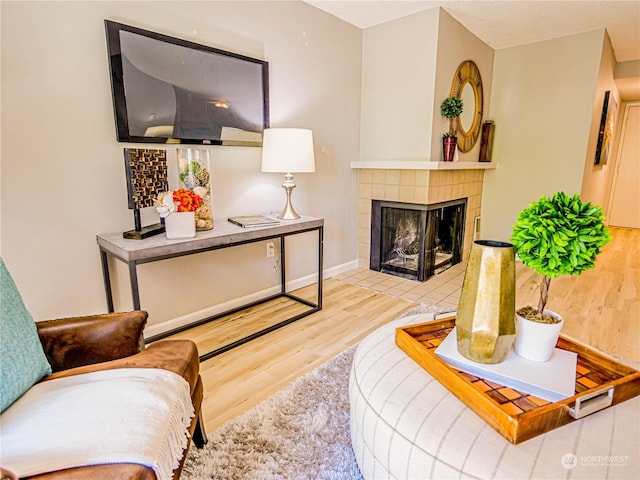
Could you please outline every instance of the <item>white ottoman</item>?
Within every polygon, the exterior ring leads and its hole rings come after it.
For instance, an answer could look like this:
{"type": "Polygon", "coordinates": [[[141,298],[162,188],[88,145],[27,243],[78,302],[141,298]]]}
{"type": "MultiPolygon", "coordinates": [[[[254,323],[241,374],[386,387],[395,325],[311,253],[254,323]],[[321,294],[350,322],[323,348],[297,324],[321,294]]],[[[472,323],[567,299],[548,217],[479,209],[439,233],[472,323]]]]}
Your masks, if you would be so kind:
{"type": "Polygon", "coordinates": [[[382,479],[410,480],[456,478],[493,479],[640,479],[640,396],[517,445],[512,445],[395,345],[395,327],[425,322],[433,319],[433,314],[427,313],[401,318],[377,330],[362,341],[355,353],[349,385],[352,444],[359,467],[365,480],[382,479]]]}

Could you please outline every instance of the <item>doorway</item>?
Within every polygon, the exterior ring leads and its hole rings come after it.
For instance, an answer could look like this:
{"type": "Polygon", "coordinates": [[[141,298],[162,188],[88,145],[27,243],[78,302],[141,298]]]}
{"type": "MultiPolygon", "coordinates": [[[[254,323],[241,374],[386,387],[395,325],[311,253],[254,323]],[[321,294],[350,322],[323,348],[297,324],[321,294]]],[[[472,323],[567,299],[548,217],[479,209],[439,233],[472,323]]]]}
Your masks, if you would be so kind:
{"type": "Polygon", "coordinates": [[[608,211],[608,224],[612,226],[632,228],[640,228],[640,135],[640,102],[626,104],[625,106],[618,152],[615,165],[608,211]]]}

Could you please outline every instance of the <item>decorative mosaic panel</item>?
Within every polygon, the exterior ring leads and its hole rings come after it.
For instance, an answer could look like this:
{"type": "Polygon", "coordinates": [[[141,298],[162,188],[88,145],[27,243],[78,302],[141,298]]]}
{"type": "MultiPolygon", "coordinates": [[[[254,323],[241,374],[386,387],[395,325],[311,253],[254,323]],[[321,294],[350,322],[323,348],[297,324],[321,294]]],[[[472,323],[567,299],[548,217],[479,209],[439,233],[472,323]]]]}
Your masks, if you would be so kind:
{"type": "Polygon", "coordinates": [[[153,206],[158,194],[169,190],[168,183],[166,155],[166,150],[156,149],[145,149],[125,148],[124,151],[128,198],[128,209],[138,209],[153,206]]]}

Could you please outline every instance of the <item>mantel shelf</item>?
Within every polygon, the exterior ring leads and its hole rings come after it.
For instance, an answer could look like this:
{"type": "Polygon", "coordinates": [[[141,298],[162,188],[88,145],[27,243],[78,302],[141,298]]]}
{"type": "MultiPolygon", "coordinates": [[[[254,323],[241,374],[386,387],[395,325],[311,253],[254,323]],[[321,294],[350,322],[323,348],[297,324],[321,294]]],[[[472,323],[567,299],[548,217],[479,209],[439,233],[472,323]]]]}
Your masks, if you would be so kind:
{"type": "Polygon", "coordinates": [[[430,161],[402,161],[383,160],[379,161],[363,161],[351,162],[351,168],[356,169],[379,169],[420,170],[480,170],[495,169],[498,165],[494,162],[466,162],[458,161],[448,162],[440,161],[436,162],[430,161]]]}

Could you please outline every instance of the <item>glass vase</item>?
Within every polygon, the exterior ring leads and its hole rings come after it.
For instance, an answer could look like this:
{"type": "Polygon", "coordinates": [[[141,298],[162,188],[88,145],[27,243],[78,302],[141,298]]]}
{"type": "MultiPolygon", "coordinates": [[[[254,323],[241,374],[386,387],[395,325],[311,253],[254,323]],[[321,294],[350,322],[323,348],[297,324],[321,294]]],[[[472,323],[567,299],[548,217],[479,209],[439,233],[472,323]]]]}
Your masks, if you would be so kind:
{"type": "Polygon", "coordinates": [[[202,231],[211,230],[213,226],[212,189],[212,181],[210,171],[209,149],[179,147],[177,150],[177,155],[180,187],[192,191],[203,199],[203,204],[195,211],[195,225],[197,231],[202,231]]]}

